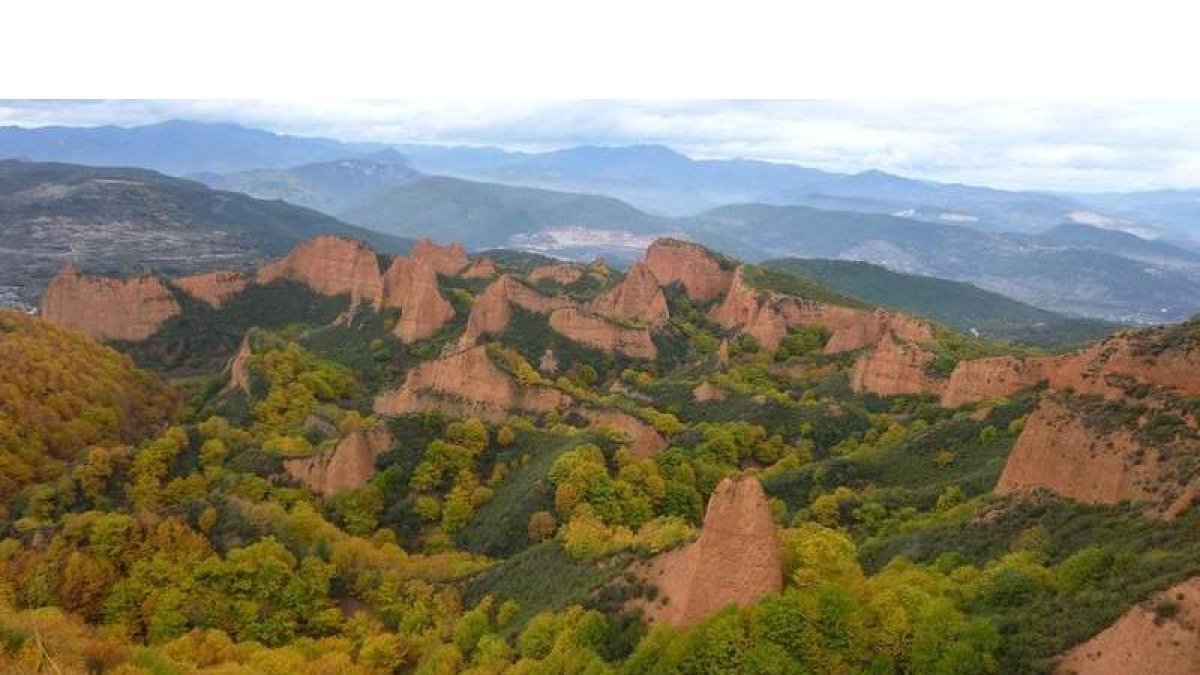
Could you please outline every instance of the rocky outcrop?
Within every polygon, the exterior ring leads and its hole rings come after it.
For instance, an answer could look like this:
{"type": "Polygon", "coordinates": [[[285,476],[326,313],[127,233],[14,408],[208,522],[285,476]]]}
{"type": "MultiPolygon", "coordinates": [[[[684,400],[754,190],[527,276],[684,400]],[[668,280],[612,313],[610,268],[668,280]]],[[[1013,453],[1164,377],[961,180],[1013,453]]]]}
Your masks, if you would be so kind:
{"type": "Polygon", "coordinates": [[[571,401],[570,397],[548,386],[524,386],[491,362],[484,346],[475,346],[423,364],[410,371],[403,386],[398,390],[381,394],[375,399],[374,410],[380,414],[395,415],[438,409],[462,415],[472,415],[500,422],[514,411],[540,413],[567,407],[571,401]]]}
{"type": "Polygon", "coordinates": [[[170,283],[191,296],[215,308],[219,308],[226,302],[243,291],[251,281],[246,274],[236,271],[216,271],[171,279],[170,283]]]}
{"type": "Polygon", "coordinates": [[[457,243],[443,246],[438,245],[429,239],[425,238],[415,243],[409,253],[409,258],[415,260],[423,260],[439,274],[446,276],[454,276],[467,267],[469,261],[461,244],[457,243]]]}
{"type": "Polygon", "coordinates": [[[990,398],[1009,396],[1021,390],[1029,388],[1047,379],[1052,360],[1044,358],[1024,358],[1008,356],[1000,356],[959,362],[949,377],[942,394],[941,403],[944,407],[953,408],[990,398]]]}
{"type": "Polygon", "coordinates": [[[903,340],[889,332],[882,336],[872,350],[858,358],[851,373],[851,386],[854,391],[872,393],[881,396],[939,394],[945,382],[929,374],[929,367],[934,358],[933,354],[922,348],[919,344],[903,340]]]}
{"type": "Polygon", "coordinates": [[[243,338],[236,353],[229,363],[229,378],[224,391],[229,392],[238,391],[250,395],[250,381],[249,366],[253,353],[248,333],[243,338]]]}
{"type": "Polygon", "coordinates": [[[85,276],[73,265],[68,265],[52,281],[42,299],[41,316],[50,322],[79,331],[97,340],[142,340],[154,334],[169,319],[180,313],[181,307],[169,288],[161,279],[151,276],[143,276],[126,279],[93,278],[85,276]]]}
{"type": "Polygon", "coordinates": [[[393,440],[385,425],[380,424],[368,431],[354,432],[344,438],[333,449],[311,457],[285,460],[283,466],[286,473],[316,493],[327,497],[344,490],[362,487],[375,475],[377,457],[392,448],[393,440]]]}
{"type": "Polygon", "coordinates": [[[663,554],[636,568],[633,572],[646,583],[654,584],[658,589],[656,599],[641,604],[645,617],[652,622],[662,622],[681,627],[696,623],[731,604],[745,607],[769,594],[779,592],[783,586],[782,564],[776,530],[766,496],[757,477],[740,477],[723,479],[709,500],[701,536],[696,542],[663,554]]]}
{"type": "Polygon", "coordinates": [[[348,294],[352,304],[368,303],[378,308],[383,300],[383,280],[376,253],[365,244],[356,240],[327,235],[323,235],[298,245],[285,257],[259,269],[256,279],[258,283],[265,284],[281,279],[287,279],[304,284],[319,294],[329,296],[348,294]]]}
{"type": "Polygon", "coordinates": [[[645,458],[653,456],[667,447],[667,442],[655,429],[629,414],[614,410],[603,410],[582,409],[578,412],[594,426],[610,427],[620,432],[627,438],[629,451],[636,457],[645,458]]]}
{"type": "Polygon", "coordinates": [[[383,286],[386,305],[399,308],[401,315],[392,332],[404,343],[410,343],[430,337],[435,334],[456,315],[453,306],[441,296],[438,286],[438,273],[425,256],[410,259],[394,258],[385,275],[383,286]]]}
{"type": "Polygon", "coordinates": [[[1129,610],[1115,623],[1088,641],[1069,651],[1055,669],[1056,675],[1193,675],[1200,672],[1200,578],[1192,578],[1129,610]]]}
{"type": "Polygon", "coordinates": [[[574,307],[565,307],[551,313],[549,319],[550,327],[563,336],[578,343],[612,354],[619,354],[638,359],[654,359],[657,354],[657,349],[651,337],[650,331],[644,327],[636,328],[624,327],[606,318],[589,314],[574,307]]]}
{"type": "Polygon", "coordinates": [[[532,284],[548,280],[563,285],[568,285],[581,280],[586,270],[580,265],[572,263],[558,263],[536,267],[526,276],[532,284]]]}
{"type": "Polygon", "coordinates": [[[473,261],[464,269],[458,274],[463,278],[468,279],[489,278],[498,274],[498,269],[495,263],[489,258],[480,258],[473,261]]]}
{"type": "Polygon", "coordinates": [[[588,309],[597,314],[623,320],[635,320],[650,325],[657,325],[667,320],[669,314],[666,298],[658,282],[645,263],[637,262],[632,265],[621,282],[592,300],[588,309]]]}
{"type": "MultiPolygon", "coordinates": [[[[1171,460],[1172,453],[1149,447],[1138,437],[1135,426],[1101,430],[1091,426],[1083,414],[1058,398],[1047,396],[1029,417],[1009,456],[995,489],[997,496],[1044,488],[1079,502],[1109,504],[1127,501],[1148,503],[1160,514],[1174,506],[1190,490],[1180,483],[1171,460]]],[[[1185,507],[1176,507],[1175,514],[1185,507]]]]}
{"type": "Polygon", "coordinates": [[[918,343],[932,339],[932,332],[926,324],[904,314],[880,309],[872,311],[830,304],[753,288],[744,280],[744,267],[738,267],[723,300],[709,312],[709,318],[725,329],[740,331],[753,337],[766,349],[775,350],[791,329],[803,326],[819,326],[828,329],[830,336],[823,350],[828,354],[857,350],[876,345],[885,333],[891,332],[902,341],[918,343]]]}
{"type": "Polygon", "coordinates": [[[692,389],[692,395],[695,401],[700,402],[721,401],[727,399],[727,392],[709,381],[706,380],[692,389]]]}
{"type": "Polygon", "coordinates": [[[647,250],[645,263],[651,273],[661,285],[666,286],[675,283],[681,284],[690,299],[702,301],[713,300],[728,289],[733,277],[733,270],[725,268],[713,254],[703,247],[696,244],[670,239],[658,239],[647,250]]]}
{"type": "Polygon", "coordinates": [[[503,275],[489,286],[477,297],[467,322],[461,344],[466,347],[477,344],[480,338],[486,335],[494,335],[502,333],[507,326],[511,315],[511,304],[533,312],[548,314],[557,309],[571,306],[575,303],[568,298],[543,295],[516,279],[508,275],[503,275]]]}

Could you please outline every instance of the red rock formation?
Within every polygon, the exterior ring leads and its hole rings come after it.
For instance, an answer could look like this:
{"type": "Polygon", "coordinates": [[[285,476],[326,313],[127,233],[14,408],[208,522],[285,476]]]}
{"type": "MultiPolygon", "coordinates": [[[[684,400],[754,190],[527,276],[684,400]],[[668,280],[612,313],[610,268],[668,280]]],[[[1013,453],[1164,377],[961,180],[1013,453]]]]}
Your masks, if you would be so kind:
{"type": "Polygon", "coordinates": [[[779,592],[783,586],[782,564],[776,530],[765,493],[756,477],[723,479],[709,500],[701,536],[696,542],[661,555],[635,569],[635,573],[646,582],[655,584],[659,591],[655,601],[642,605],[645,615],[650,622],[664,622],[677,626],[687,626],[702,620],[728,605],[748,606],[768,594],[779,592]]]}
{"type": "Polygon", "coordinates": [[[450,276],[456,275],[468,265],[468,259],[461,244],[457,243],[444,246],[437,245],[430,239],[426,238],[414,243],[408,257],[415,260],[424,260],[439,274],[450,276]]]}
{"type": "Polygon", "coordinates": [[[207,273],[175,278],[170,280],[171,285],[181,289],[189,295],[215,308],[221,306],[230,299],[243,291],[250,281],[246,274],[236,271],[216,271],[207,273]]]}
{"type": "Polygon", "coordinates": [[[584,275],[584,268],[578,264],[570,263],[557,263],[536,267],[528,273],[528,278],[531,283],[535,283],[545,280],[549,280],[559,284],[566,285],[579,281],[584,275]]]}
{"type": "Polygon", "coordinates": [[[507,326],[511,315],[510,303],[527,310],[547,314],[557,309],[571,306],[575,303],[568,298],[542,295],[509,275],[503,275],[484,290],[477,298],[468,319],[461,344],[467,346],[477,344],[481,336],[501,334],[507,326]]]}
{"type": "Polygon", "coordinates": [[[699,402],[720,401],[727,399],[727,392],[709,381],[706,380],[697,386],[692,390],[692,394],[695,401],[699,402]]]}
{"type": "Polygon", "coordinates": [[[398,258],[393,260],[384,277],[383,284],[385,304],[401,309],[401,317],[392,331],[403,343],[411,343],[434,335],[455,316],[454,307],[441,296],[438,286],[438,273],[425,256],[412,259],[398,258]]]}
{"type": "Polygon", "coordinates": [[[349,294],[352,304],[369,303],[378,308],[382,300],[383,282],[376,253],[363,243],[358,241],[329,235],[322,235],[297,246],[285,257],[259,269],[256,282],[264,284],[281,279],[288,279],[305,284],[319,294],[330,296],[349,294]]]}
{"type": "Polygon", "coordinates": [[[635,457],[644,458],[653,456],[667,447],[667,442],[654,428],[646,424],[629,414],[614,410],[579,409],[579,413],[587,419],[594,426],[605,426],[614,428],[624,434],[628,440],[628,448],[635,457]]]}
{"type": "Polygon", "coordinates": [[[377,457],[392,448],[393,440],[385,425],[380,424],[365,432],[354,432],[342,439],[334,449],[311,457],[284,460],[284,471],[316,493],[326,496],[331,496],[343,490],[358,488],[366,485],[375,474],[375,464],[377,457]]]}
{"type": "Polygon", "coordinates": [[[872,393],[882,396],[910,394],[938,394],[944,383],[929,374],[928,367],[935,356],[913,342],[899,340],[889,331],[876,344],[874,348],[856,361],[851,376],[851,386],[854,391],[872,393]]]}
{"type": "Polygon", "coordinates": [[[596,314],[619,319],[634,319],[650,325],[656,325],[668,320],[668,308],[666,300],[657,280],[643,262],[637,262],[632,265],[623,280],[617,285],[593,299],[589,305],[589,309],[596,314]]]}
{"type": "Polygon", "coordinates": [[[1057,675],[1194,675],[1200,672],[1200,577],[1194,577],[1129,610],[1115,623],[1088,641],[1069,651],[1056,668],[1057,675]],[[1154,610],[1157,606],[1173,605],[1174,613],[1169,616],[1162,616],[1154,610]]]}
{"type": "Polygon", "coordinates": [[[1052,360],[1044,358],[1024,358],[1007,356],[976,359],[958,363],[947,382],[942,394],[941,404],[945,407],[952,408],[990,398],[1009,396],[1021,390],[1029,388],[1047,379],[1052,360]]]}
{"type": "Polygon", "coordinates": [[[249,364],[253,354],[248,333],[243,338],[236,353],[229,363],[229,379],[224,392],[240,391],[246,394],[250,394],[250,387],[249,364]]]}
{"type": "Polygon", "coordinates": [[[885,333],[890,331],[903,341],[918,343],[933,339],[932,332],[924,323],[903,314],[880,309],[869,311],[754,289],[744,281],[743,268],[738,267],[723,301],[712,309],[709,315],[712,320],[726,329],[737,330],[752,336],[767,349],[775,350],[791,328],[806,326],[822,326],[831,333],[823,352],[830,354],[856,350],[876,345],[885,333]]]}
{"type": "Polygon", "coordinates": [[[718,259],[706,249],[696,244],[669,239],[658,239],[648,248],[645,263],[652,274],[663,287],[677,282],[682,284],[689,298],[702,301],[716,298],[728,289],[733,276],[732,270],[724,269],[718,259]]]}
{"type": "Polygon", "coordinates": [[[79,331],[97,340],[142,340],[154,334],[166,321],[180,312],[181,308],[169,288],[158,277],[144,276],[127,279],[88,278],[72,265],[68,265],[52,281],[41,300],[41,316],[50,322],[79,331]]]}
{"type": "Polygon", "coordinates": [[[479,278],[488,278],[498,274],[498,269],[495,263],[489,258],[480,258],[474,261],[459,274],[462,278],[472,279],[479,278]]]}
{"type": "Polygon", "coordinates": [[[588,314],[574,307],[567,307],[554,311],[549,318],[549,324],[552,329],[567,338],[584,345],[612,354],[619,354],[638,359],[654,359],[658,353],[648,328],[628,328],[617,324],[608,319],[599,316],[588,314]]]}
{"type": "MultiPolygon", "coordinates": [[[[1151,501],[1165,498],[1159,493],[1169,490],[1169,484],[1161,479],[1164,469],[1156,452],[1147,452],[1136,462],[1133,457],[1141,445],[1128,429],[1119,429],[1103,435],[1088,427],[1080,416],[1053,398],[1044,398],[1033,414],[1027,419],[1023,430],[1010,454],[995,490],[997,495],[1028,491],[1037,488],[1046,488],[1068,498],[1087,503],[1116,503],[1122,501],[1151,501]]],[[[1177,485],[1171,495],[1180,490],[1177,485]]]]}
{"type": "Polygon", "coordinates": [[[544,412],[568,406],[572,399],[557,390],[546,386],[523,386],[493,363],[488,356],[484,346],[476,346],[420,365],[410,371],[403,386],[397,390],[379,395],[374,404],[375,411],[382,414],[395,415],[439,409],[464,415],[472,415],[500,422],[513,411],[544,412]]]}

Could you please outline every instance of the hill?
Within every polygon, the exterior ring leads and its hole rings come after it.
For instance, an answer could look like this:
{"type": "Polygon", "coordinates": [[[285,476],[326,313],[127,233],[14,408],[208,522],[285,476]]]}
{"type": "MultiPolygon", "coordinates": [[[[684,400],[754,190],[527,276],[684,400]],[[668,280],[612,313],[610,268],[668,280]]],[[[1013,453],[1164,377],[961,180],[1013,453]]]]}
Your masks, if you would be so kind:
{"type": "Polygon", "coordinates": [[[299,242],[318,234],[329,233],[359,238],[386,252],[406,251],[411,241],[347,224],[325,214],[278,201],[263,201],[238,193],[213,190],[197,182],[169,177],[149,170],[88,167],[68,164],[0,161],[0,234],[5,242],[0,248],[0,287],[14,288],[17,298],[33,305],[50,278],[71,259],[91,273],[110,274],[148,271],[183,274],[222,268],[246,268],[283,253],[299,242]]]}
{"type": "Polygon", "coordinates": [[[785,258],[763,262],[765,267],[809,277],[837,290],[880,306],[889,307],[932,319],[962,331],[971,332],[985,338],[1022,344],[1058,347],[1083,344],[1103,337],[1117,328],[1117,324],[1091,319],[1073,318],[1038,308],[980,288],[970,283],[950,281],[933,277],[894,272],[882,266],[859,261],[785,258]]]}
{"type": "Polygon", "coordinates": [[[692,236],[711,245],[751,259],[790,257],[865,260],[898,271],[968,282],[1048,310],[1127,322],[1182,321],[1200,309],[1200,267],[1132,259],[1114,251],[1078,247],[1031,235],[993,234],[961,226],[926,222],[878,214],[862,214],[789,206],[750,204],[721,207],[686,221],[682,228],[692,236]]]}
{"type": "Polygon", "coordinates": [[[500,247],[547,230],[582,228],[590,230],[609,230],[644,235],[670,231],[670,221],[643,213],[623,202],[607,197],[476,182],[443,177],[427,177],[367,193],[338,214],[346,220],[400,236],[429,235],[461,241],[473,248],[500,247]]]}
{"type": "Polygon", "coordinates": [[[384,146],[364,144],[348,144],[329,139],[288,136],[232,124],[172,120],[158,124],[130,127],[68,127],[52,126],[32,128],[0,127],[0,159],[8,158],[104,166],[128,166],[152,169],[175,175],[184,175],[202,172],[228,172],[267,168],[280,168],[363,155],[380,150],[384,146]]]}
{"type": "Polygon", "coordinates": [[[1200,425],[1200,322],[1122,333],[1071,353],[1049,355],[981,339],[855,298],[810,276],[748,264],[690,241],[657,239],[623,275],[603,264],[550,263],[525,255],[470,261],[460,246],[418,242],[406,256],[384,256],[354,240],[322,235],[248,275],[98,280],[68,269],[55,281],[44,319],[80,327],[173,379],[188,405],[177,415],[150,407],[132,436],[108,437],[128,388],[150,393],[164,385],[107,348],[25,316],[0,325],[0,356],[8,336],[40,331],[69,337],[45,348],[23,350],[0,370],[0,435],[2,467],[31,431],[75,448],[49,471],[12,471],[0,514],[0,671],[140,672],[771,672],[1030,673],[1052,671],[1064,653],[1085,664],[1099,649],[1121,663],[1169,663],[1200,650],[1188,580],[1200,570],[1200,425]],[[16,424],[4,422],[11,398],[24,402],[16,424]],[[125,376],[78,386],[114,369],[125,376]]]}
{"type": "Polygon", "coordinates": [[[363,195],[386,186],[397,185],[418,179],[421,175],[407,165],[405,158],[394,151],[386,151],[363,157],[356,157],[302,165],[285,169],[263,169],[221,174],[207,173],[194,176],[212,188],[242,192],[260,199],[281,200],[328,213],[335,213],[349,206],[363,195]]]}

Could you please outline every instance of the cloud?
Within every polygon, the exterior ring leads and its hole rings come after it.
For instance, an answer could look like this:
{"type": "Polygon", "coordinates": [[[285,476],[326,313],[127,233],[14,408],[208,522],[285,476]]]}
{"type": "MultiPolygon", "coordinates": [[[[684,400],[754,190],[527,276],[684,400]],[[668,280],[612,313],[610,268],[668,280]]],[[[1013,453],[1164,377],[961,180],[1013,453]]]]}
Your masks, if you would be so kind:
{"type": "Polygon", "coordinates": [[[833,171],[851,172],[876,169],[922,178],[1024,189],[1069,190],[1130,190],[1164,187],[1200,187],[1200,102],[1077,102],[965,101],[940,103],[903,101],[554,101],[550,100],[210,101],[0,101],[0,124],[139,125],[174,118],[232,122],[297,135],[327,136],[350,141],[410,142],[491,145],[523,150],[546,150],[581,144],[617,145],[658,142],[698,158],[746,158],[795,163],[833,171]]]}

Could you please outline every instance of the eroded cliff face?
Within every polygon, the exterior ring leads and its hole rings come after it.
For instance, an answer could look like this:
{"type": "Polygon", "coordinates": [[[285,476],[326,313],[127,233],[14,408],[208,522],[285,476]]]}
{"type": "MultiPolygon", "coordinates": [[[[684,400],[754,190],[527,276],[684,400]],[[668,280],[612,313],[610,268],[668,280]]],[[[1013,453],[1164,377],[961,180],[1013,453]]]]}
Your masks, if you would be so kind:
{"type": "Polygon", "coordinates": [[[540,413],[569,406],[571,398],[548,386],[523,386],[491,361],[484,346],[476,346],[421,364],[409,372],[401,389],[379,395],[374,402],[374,410],[379,414],[396,415],[438,409],[463,415],[471,415],[499,422],[515,411],[540,413]]]}
{"type": "Polygon", "coordinates": [[[630,268],[623,280],[612,288],[593,299],[589,305],[589,309],[597,314],[622,320],[635,320],[650,325],[658,325],[667,320],[669,315],[667,301],[658,281],[644,262],[636,262],[630,268]]]}
{"type": "Polygon", "coordinates": [[[882,336],[871,350],[858,358],[851,373],[851,386],[854,391],[886,396],[918,394],[939,394],[945,382],[930,374],[929,367],[935,357],[917,343],[904,340],[889,331],[882,336]]]}
{"type": "Polygon", "coordinates": [[[323,235],[296,246],[286,257],[259,268],[256,278],[257,283],[265,284],[281,279],[287,279],[305,284],[319,294],[330,296],[349,294],[352,304],[367,303],[378,308],[383,301],[383,280],[376,253],[362,242],[335,236],[323,235]]]}
{"type": "Polygon", "coordinates": [[[645,261],[647,268],[660,284],[664,286],[679,282],[690,299],[704,301],[715,299],[728,289],[733,277],[733,271],[724,268],[716,257],[699,245],[670,239],[658,239],[647,250],[645,261]]]}
{"type": "Polygon", "coordinates": [[[666,440],[653,428],[629,414],[614,410],[580,409],[578,412],[587,419],[593,426],[604,426],[611,427],[619,431],[627,437],[628,441],[627,447],[634,456],[640,458],[648,458],[667,448],[666,440]]]}
{"type": "Polygon", "coordinates": [[[727,396],[727,392],[709,381],[706,380],[692,389],[692,393],[693,399],[698,402],[723,401],[727,396]]]}
{"type": "Polygon", "coordinates": [[[229,363],[229,379],[223,391],[227,392],[238,391],[250,395],[250,381],[249,366],[253,353],[248,333],[243,338],[236,353],[229,363]]]}
{"type": "Polygon", "coordinates": [[[53,323],[79,331],[97,340],[142,340],[154,334],[166,321],[180,313],[181,307],[166,284],[158,277],[146,276],[123,279],[95,278],[85,276],[72,265],[68,265],[52,281],[43,297],[40,311],[43,318],[53,323]]]}
{"type": "Polygon", "coordinates": [[[385,425],[380,424],[367,431],[354,432],[342,439],[335,448],[311,457],[292,459],[284,461],[284,471],[314,492],[327,497],[344,490],[362,487],[374,476],[376,470],[375,463],[378,456],[389,450],[394,442],[385,425]]]}
{"type": "Polygon", "coordinates": [[[468,319],[464,334],[461,339],[462,346],[476,345],[483,336],[500,334],[505,330],[511,317],[510,305],[516,305],[530,311],[547,314],[557,309],[570,306],[574,303],[569,298],[542,295],[509,275],[503,275],[484,290],[477,298],[468,319]]]}
{"type": "Polygon", "coordinates": [[[481,258],[473,261],[464,269],[458,274],[463,278],[469,279],[484,278],[488,278],[498,274],[498,269],[495,263],[489,258],[481,258]]]}
{"type": "Polygon", "coordinates": [[[1054,360],[1041,357],[1024,358],[1009,356],[1000,356],[959,362],[949,377],[942,394],[941,403],[944,407],[953,408],[990,398],[1009,396],[1021,390],[1029,388],[1048,378],[1054,360]]]}
{"type": "Polygon", "coordinates": [[[535,267],[527,276],[531,284],[548,280],[563,285],[568,285],[576,282],[583,278],[585,271],[583,266],[572,263],[557,263],[535,267]]]}
{"type": "Polygon", "coordinates": [[[753,337],[767,349],[776,350],[790,330],[804,326],[819,326],[829,330],[830,336],[824,348],[825,353],[832,354],[875,346],[886,333],[892,333],[901,341],[916,344],[933,339],[932,332],[927,325],[905,314],[880,309],[871,311],[841,306],[755,289],[744,281],[744,267],[739,267],[735,272],[724,299],[708,313],[710,318],[723,328],[740,331],[753,337]]]}
{"type": "Polygon", "coordinates": [[[644,327],[632,328],[621,326],[608,319],[587,313],[575,307],[566,307],[550,313],[549,324],[552,329],[567,338],[584,345],[598,349],[607,353],[620,354],[639,359],[654,359],[657,354],[657,349],[651,337],[650,330],[644,327]]]}
{"type": "Polygon", "coordinates": [[[745,607],[769,594],[779,592],[783,586],[782,562],[776,530],[765,493],[756,477],[740,477],[723,479],[709,500],[701,536],[696,542],[658,556],[634,570],[643,581],[656,585],[659,591],[655,600],[641,603],[646,618],[652,622],[663,622],[680,627],[692,625],[730,604],[745,607]]]}
{"type": "Polygon", "coordinates": [[[1113,503],[1124,500],[1143,501],[1153,497],[1157,461],[1149,456],[1143,464],[1133,464],[1131,454],[1139,445],[1126,430],[1118,430],[1102,435],[1089,428],[1076,412],[1052,398],[1045,398],[1029,418],[1010,455],[995,490],[997,496],[1044,487],[1064,496],[1087,503],[1113,503]]]}
{"type": "Polygon", "coordinates": [[[236,271],[216,271],[206,273],[174,278],[170,280],[171,285],[175,286],[191,296],[215,308],[219,308],[230,299],[241,293],[251,281],[245,273],[236,271]]]}
{"type": "Polygon", "coordinates": [[[1058,665],[1055,672],[1059,675],[1193,675],[1200,672],[1200,578],[1192,578],[1129,610],[1115,623],[1088,641],[1070,650],[1058,665]],[[1174,606],[1174,613],[1168,616],[1155,612],[1156,607],[1174,606]]]}
{"type": "Polygon", "coordinates": [[[413,245],[408,257],[414,260],[423,260],[439,274],[446,276],[454,276],[467,267],[469,262],[462,245],[458,243],[442,246],[435,243],[430,239],[424,238],[413,245]]]}
{"type": "Polygon", "coordinates": [[[392,261],[385,275],[383,284],[385,305],[401,309],[401,315],[392,332],[404,343],[410,343],[430,337],[435,334],[456,315],[453,306],[443,298],[438,287],[438,272],[425,256],[409,259],[397,258],[392,261]]]}

